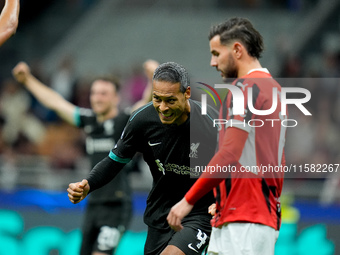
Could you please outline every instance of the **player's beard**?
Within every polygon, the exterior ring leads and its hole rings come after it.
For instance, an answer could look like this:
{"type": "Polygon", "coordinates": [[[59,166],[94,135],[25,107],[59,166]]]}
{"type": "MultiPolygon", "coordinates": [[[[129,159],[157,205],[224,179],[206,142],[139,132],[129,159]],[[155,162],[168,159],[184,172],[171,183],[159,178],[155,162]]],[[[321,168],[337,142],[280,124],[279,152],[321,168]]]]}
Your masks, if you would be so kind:
{"type": "Polygon", "coordinates": [[[235,61],[231,53],[228,56],[227,65],[226,70],[222,70],[222,71],[224,75],[223,79],[226,83],[228,79],[233,78],[237,78],[238,74],[238,69],[236,65],[235,61]]]}

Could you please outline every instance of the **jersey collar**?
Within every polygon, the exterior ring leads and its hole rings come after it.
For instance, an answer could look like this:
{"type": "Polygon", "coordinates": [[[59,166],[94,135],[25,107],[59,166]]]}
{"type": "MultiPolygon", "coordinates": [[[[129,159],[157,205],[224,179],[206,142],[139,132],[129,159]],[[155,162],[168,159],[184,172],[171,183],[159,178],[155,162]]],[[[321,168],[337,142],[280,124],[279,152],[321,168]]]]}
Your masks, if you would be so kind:
{"type": "Polygon", "coordinates": [[[264,72],[270,74],[267,68],[255,68],[257,69],[252,69],[246,74],[249,74],[256,71],[264,72]]]}

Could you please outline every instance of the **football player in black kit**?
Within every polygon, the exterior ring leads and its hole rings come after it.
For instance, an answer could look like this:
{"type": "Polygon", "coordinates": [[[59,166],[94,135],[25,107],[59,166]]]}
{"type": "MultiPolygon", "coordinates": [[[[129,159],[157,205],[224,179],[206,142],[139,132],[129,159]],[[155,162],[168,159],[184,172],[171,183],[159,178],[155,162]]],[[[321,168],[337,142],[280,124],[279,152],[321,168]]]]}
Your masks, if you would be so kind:
{"type": "Polygon", "coordinates": [[[84,199],[88,193],[101,187],[110,180],[116,177],[121,169],[133,156],[137,152],[141,152],[150,169],[153,179],[153,185],[148,197],[146,210],[144,214],[144,220],[148,227],[148,232],[144,250],[144,254],[180,255],[187,254],[201,254],[204,250],[208,243],[211,230],[210,224],[211,216],[208,212],[208,208],[214,201],[212,193],[208,193],[194,208],[190,214],[183,221],[184,228],[178,233],[171,229],[167,223],[166,218],[170,209],[190,188],[196,179],[190,177],[195,174],[194,166],[206,165],[214,154],[217,141],[217,130],[213,126],[213,121],[218,115],[216,111],[208,107],[206,116],[201,114],[201,103],[190,99],[191,90],[187,72],[181,65],[171,62],[160,65],[156,70],[153,77],[153,102],[141,107],[132,114],[119,141],[106,158],[97,164],[86,179],[76,183],[71,183],[68,188],[69,198],[72,203],[77,203],[84,199]]]}
{"type": "MultiPolygon", "coordinates": [[[[104,77],[98,78],[92,83],[90,95],[90,101],[92,109],[79,108],[67,101],[54,91],[40,82],[30,73],[30,69],[26,63],[20,62],[13,70],[14,77],[20,82],[46,107],[56,112],[63,119],[71,124],[84,129],[86,136],[86,151],[93,168],[100,160],[104,158],[117,142],[130,116],[131,111],[119,111],[118,106],[119,102],[118,87],[118,82],[108,77],[104,77]]],[[[84,218],[82,229],[83,236],[80,255],[100,255],[113,254],[119,242],[122,235],[127,228],[132,215],[132,206],[131,189],[128,179],[128,169],[124,168],[110,184],[94,192],[89,196],[84,218]]],[[[142,99],[132,106],[132,110],[137,108],[147,103],[151,100],[151,83],[153,72],[159,64],[153,60],[149,60],[144,63],[144,69],[149,80],[149,84],[145,91],[142,99]]]]}

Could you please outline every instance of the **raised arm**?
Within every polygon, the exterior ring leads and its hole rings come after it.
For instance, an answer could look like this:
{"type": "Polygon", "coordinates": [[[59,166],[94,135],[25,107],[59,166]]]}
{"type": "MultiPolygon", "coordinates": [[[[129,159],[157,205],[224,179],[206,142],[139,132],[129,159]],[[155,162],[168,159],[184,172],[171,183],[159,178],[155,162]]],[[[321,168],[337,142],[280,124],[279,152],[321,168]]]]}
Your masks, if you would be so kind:
{"type": "Polygon", "coordinates": [[[18,20],[20,5],[20,1],[18,0],[6,0],[5,4],[0,16],[0,46],[6,41],[14,34],[15,34],[18,24],[18,20]]]}
{"type": "Polygon", "coordinates": [[[59,116],[70,124],[75,125],[74,114],[76,110],[76,106],[72,104],[66,100],[59,94],[50,88],[45,85],[36,78],[31,74],[30,69],[26,63],[21,62],[12,70],[13,75],[17,81],[25,85],[25,86],[34,96],[39,102],[47,108],[52,110],[56,112],[59,116]]]}
{"type": "Polygon", "coordinates": [[[142,99],[136,102],[131,108],[131,112],[146,104],[151,101],[152,95],[152,80],[154,72],[159,65],[159,64],[157,61],[150,59],[143,63],[144,72],[148,80],[147,86],[146,87],[143,93],[142,99]]]}

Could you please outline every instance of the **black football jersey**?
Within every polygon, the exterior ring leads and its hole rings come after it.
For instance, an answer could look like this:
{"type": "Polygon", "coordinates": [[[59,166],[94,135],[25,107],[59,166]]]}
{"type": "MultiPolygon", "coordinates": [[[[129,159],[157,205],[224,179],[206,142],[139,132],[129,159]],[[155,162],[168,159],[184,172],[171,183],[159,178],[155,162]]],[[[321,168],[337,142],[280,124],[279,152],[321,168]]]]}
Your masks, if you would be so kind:
{"type": "MultiPolygon", "coordinates": [[[[76,114],[77,126],[83,128],[86,134],[86,151],[91,163],[91,169],[100,161],[107,156],[110,150],[114,147],[120,136],[130,116],[130,115],[124,112],[119,113],[115,118],[109,119],[102,123],[98,122],[95,114],[91,109],[79,108],[76,114]]],[[[94,204],[109,202],[114,202],[127,200],[131,200],[131,189],[128,178],[129,166],[126,166],[111,182],[102,188],[94,191],[88,198],[88,202],[94,204]]]]}
{"type": "MultiPolygon", "coordinates": [[[[166,218],[172,206],[184,197],[184,196],[196,180],[198,176],[195,171],[195,166],[206,166],[215,153],[217,142],[217,127],[214,127],[213,120],[218,118],[218,113],[213,108],[208,107],[206,116],[201,114],[201,104],[193,100],[189,100],[191,108],[189,117],[186,122],[180,125],[166,125],[161,122],[157,112],[151,103],[148,104],[134,112],[131,116],[118,143],[110,153],[110,158],[118,162],[123,163],[127,162],[137,152],[142,153],[144,159],[149,166],[153,179],[153,184],[147,200],[147,207],[144,216],[144,220],[146,224],[152,227],[161,229],[168,227],[166,218]]],[[[205,217],[212,217],[208,213],[208,208],[214,201],[213,193],[211,191],[199,201],[195,205],[192,211],[187,217],[202,215],[205,217]]]]}

